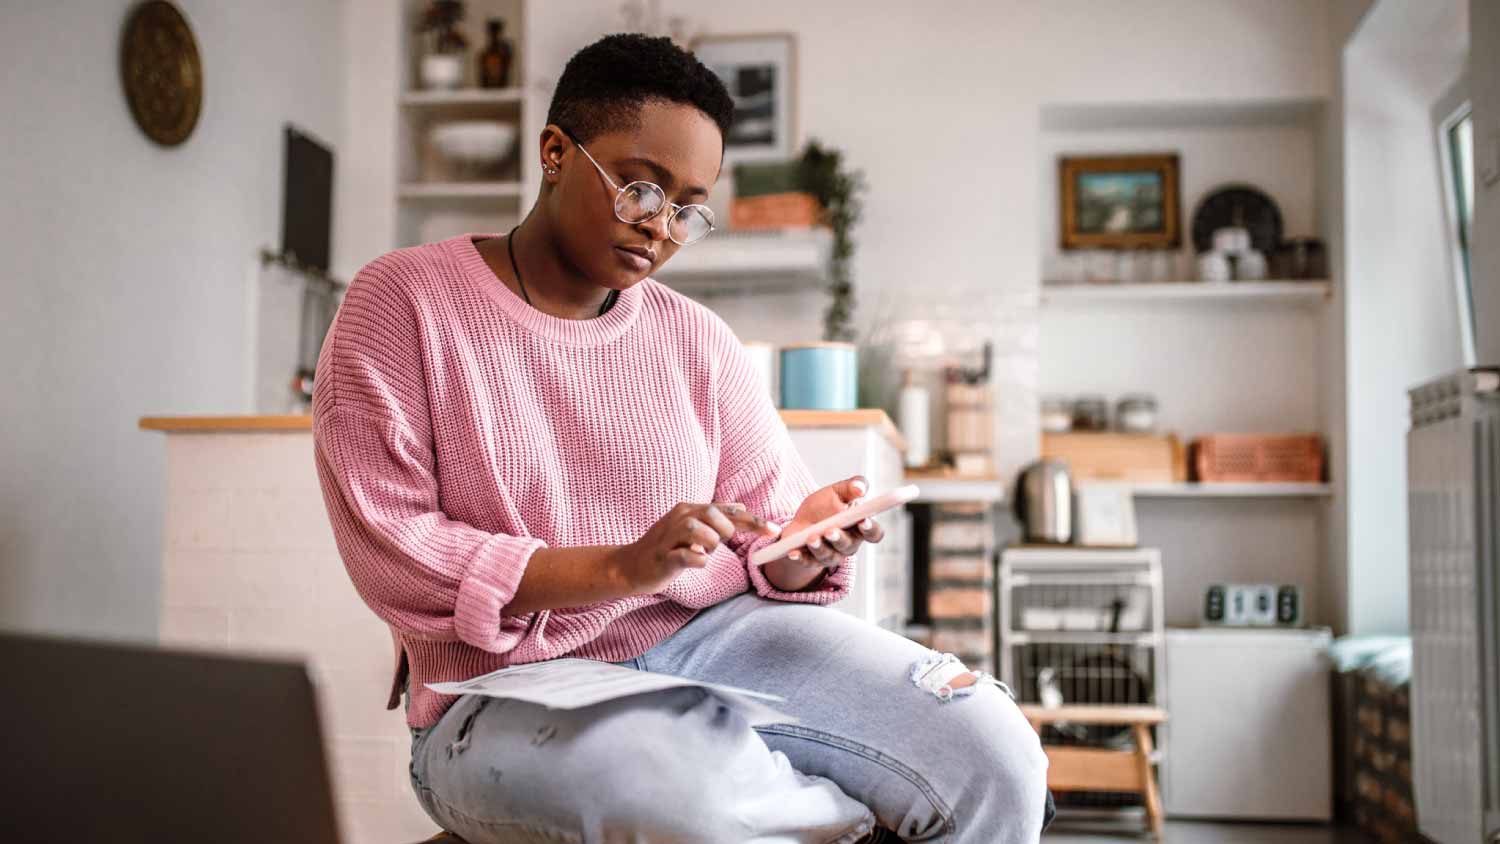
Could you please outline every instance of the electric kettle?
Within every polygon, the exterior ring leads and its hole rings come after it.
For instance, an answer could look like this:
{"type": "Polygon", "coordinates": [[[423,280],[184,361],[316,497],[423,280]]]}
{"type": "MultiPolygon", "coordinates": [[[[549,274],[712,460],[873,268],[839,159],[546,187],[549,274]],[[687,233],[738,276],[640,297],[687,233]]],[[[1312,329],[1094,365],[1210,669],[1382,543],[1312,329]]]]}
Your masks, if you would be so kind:
{"type": "Polygon", "coordinates": [[[1071,477],[1066,463],[1058,460],[1045,459],[1031,464],[1020,473],[1016,484],[1015,511],[1022,528],[1024,541],[1028,543],[1063,544],[1070,542],[1073,530],[1071,477]]]}

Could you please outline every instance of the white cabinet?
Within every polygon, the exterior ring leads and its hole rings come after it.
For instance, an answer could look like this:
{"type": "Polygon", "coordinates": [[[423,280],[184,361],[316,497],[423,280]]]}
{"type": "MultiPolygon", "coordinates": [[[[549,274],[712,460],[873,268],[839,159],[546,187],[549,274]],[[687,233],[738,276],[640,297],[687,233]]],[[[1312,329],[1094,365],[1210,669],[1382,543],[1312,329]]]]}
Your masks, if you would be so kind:
{"type": "Polygon", "coordinates": [[[1167,632],[1167,676],[1170,719],[1165,726],[1172,752],[1163,760],[1163,791],[1168,816],[1327,821],[1331,816],[1330,683],[1325,653],[1332,639],[1327,630],[1258,630],[1188,629],[1167,632]]]}
{"type": "MultiPolygon", "coordinates": [[[[871,492],[885,491],[903,484],[902,446],[888,418],[883,412],[866,410],[849,412],[783,411],[794,444],[819,485],[829,484],[860,473],[869,481],[871,492]]],[[[910,517],[903,507],[876,516],[887,535],[880,544],[865,544],[855,557],[855,576],[851,594],[835,607],[854,616],[900,633],[904,628],[910,608],[910,517]]]]}

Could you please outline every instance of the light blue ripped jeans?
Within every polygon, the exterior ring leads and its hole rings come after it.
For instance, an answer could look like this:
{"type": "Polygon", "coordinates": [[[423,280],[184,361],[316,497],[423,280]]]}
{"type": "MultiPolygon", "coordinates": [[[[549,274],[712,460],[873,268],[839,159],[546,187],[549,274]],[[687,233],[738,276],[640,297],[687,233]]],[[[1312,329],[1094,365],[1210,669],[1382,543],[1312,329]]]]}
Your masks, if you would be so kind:
{"type": "Polygon", "coordinates": [[[462,697],[431,729],[413,731],[412,781],[420,802],[433,821],[473,843],[567,842],[652,844],[666,842],[847,844],[862,839],[878,824],[911,842],[1037,842],[1043,826],[1046,762],[1038,738],[1002,686],[990,681],[955,690],[939,679],[958,670],[921,645],[827,607],[767,601],[746,593],[703,612],[649,652],[622,665],[782,695],[787,701],[777,706],[801,722],[751,728],[742,717],[697,688],[667,690],[569,711],[474,696],[462,697]]]}

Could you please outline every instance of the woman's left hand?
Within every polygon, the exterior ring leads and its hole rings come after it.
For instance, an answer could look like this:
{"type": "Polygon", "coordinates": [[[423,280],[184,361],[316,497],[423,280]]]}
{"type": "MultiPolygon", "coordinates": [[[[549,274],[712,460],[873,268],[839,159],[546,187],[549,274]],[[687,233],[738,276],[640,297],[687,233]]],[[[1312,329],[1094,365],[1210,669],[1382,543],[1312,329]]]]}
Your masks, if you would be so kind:
{"type": "MultiPolygon", "coordinates": [[[[883,528],[873,518],[865,518],[857,524],[844,529],[834,529],[811,539],[803,548],[791,550],[784,559],[801,567],[819,569],[837,566],[846,557],[855,554],[864,542],[878,543],[884,538],[883,528]]],[[[791,521],[782,527],[782,535],[789,535],[847,509],[860,501],[868,491],[868,482],[861,476],[857,475],[817,490],[806,498],[791,521]]]]}

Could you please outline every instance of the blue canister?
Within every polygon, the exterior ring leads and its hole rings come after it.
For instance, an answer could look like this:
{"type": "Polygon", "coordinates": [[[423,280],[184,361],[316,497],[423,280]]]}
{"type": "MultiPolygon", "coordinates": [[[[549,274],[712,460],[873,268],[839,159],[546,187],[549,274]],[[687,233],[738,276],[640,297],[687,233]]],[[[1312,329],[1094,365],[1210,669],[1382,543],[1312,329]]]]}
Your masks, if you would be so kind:
{"type": "Polygon", "coordinates": [[[834,342],[820,342],[784,346],[781,350],[780,380],[782,409],[853,410],[857,405],[857,350],[855,344],[834,342]]]}

